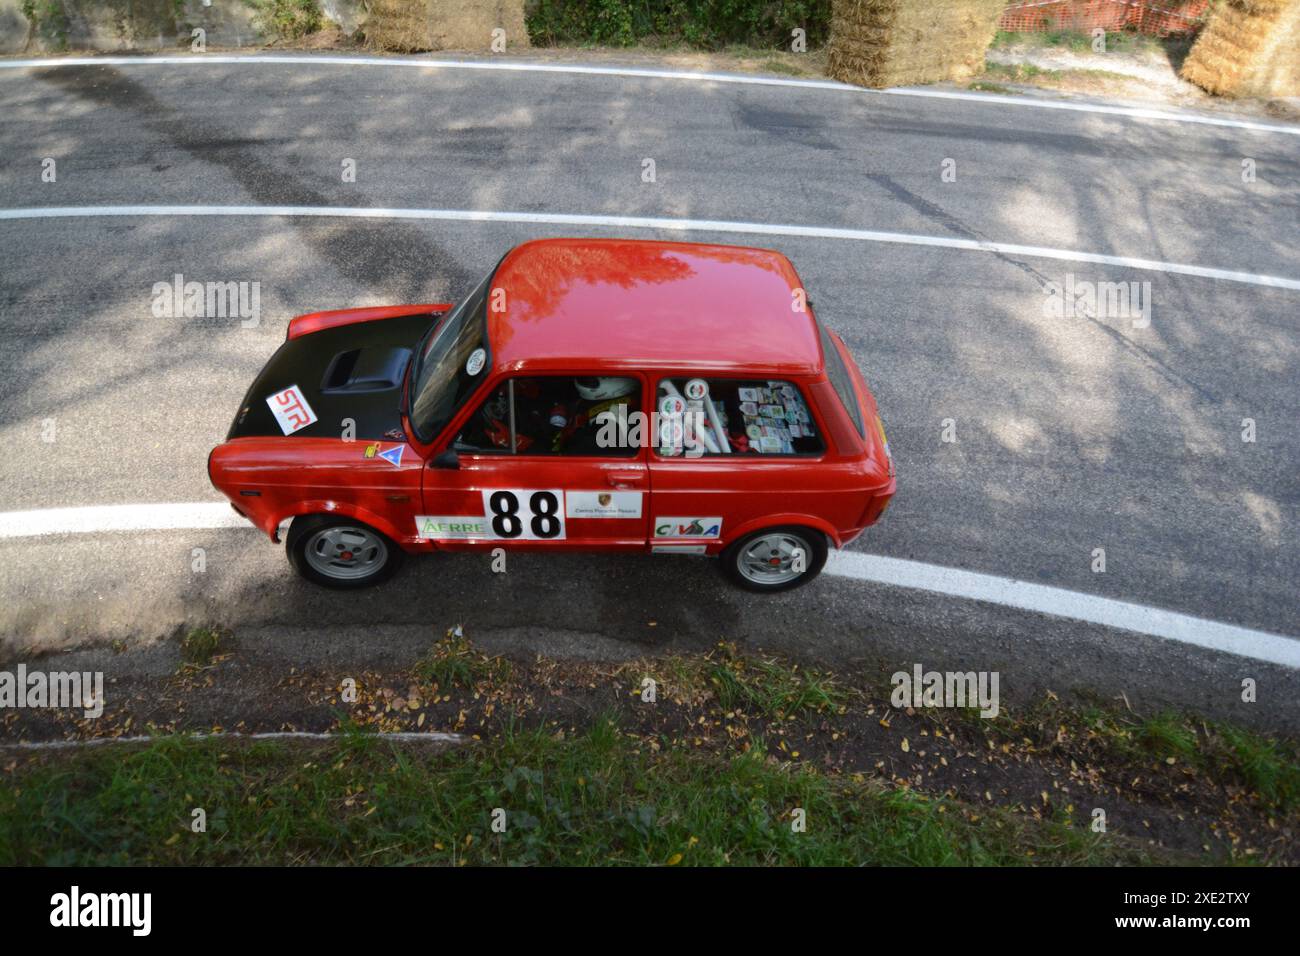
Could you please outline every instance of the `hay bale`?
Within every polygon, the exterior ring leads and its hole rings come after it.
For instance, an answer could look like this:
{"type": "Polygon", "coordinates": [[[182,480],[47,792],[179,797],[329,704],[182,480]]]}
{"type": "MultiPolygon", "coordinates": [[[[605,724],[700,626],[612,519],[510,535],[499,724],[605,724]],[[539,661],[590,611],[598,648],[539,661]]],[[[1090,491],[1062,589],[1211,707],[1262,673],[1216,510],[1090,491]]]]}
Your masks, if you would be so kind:
{"type": "Polygon", "coordinates": [[[985,51],[992,39],[1007,0],[934,0],[924,3],[913,0],[833,0],[827,73],[838,80],[871,87],[906,85],[967,78],[983,71],[985,51]]]}
{"type": "Polygon", "coordinates": [[[490,51],[495,29],[504,29],[507,48],[529,46],[524,16],[524,0],[372,0],[364,28],[367,45],[373,48],[396,52],[416,52],[445,50],[490,51]]]}
{"type": "Polygon", "coordinates": [[[1185,59],[1180,76],[1217,95],[1271,97],[1300,96],[1300,0],[1223,0],[1185,59]]]}

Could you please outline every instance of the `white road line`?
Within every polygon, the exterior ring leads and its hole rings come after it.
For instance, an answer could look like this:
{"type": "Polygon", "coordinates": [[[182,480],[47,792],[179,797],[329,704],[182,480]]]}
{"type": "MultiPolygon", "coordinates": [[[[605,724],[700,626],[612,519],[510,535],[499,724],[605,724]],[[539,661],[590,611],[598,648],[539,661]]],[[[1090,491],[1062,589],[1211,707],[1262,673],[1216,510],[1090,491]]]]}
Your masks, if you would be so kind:
{"type": "Polygon", "coordinates": [[[1300,136],[1300,126],[1288,126],[1175,111],[948,90],[912,88],[867,89],[831,80],[811,80],[728,73],[684,71],[571,63],[537,63],[513,61],[485,61],[387,57],[194,54],[189,56],[111,56],[0,60],[0,69],[45,69],[72,66],[186,66],[211,64],[376,66],[383,67],[612,76],[683,81],[800,88],[890,96],[904,96],[976,102],[988,105],[1026,107],[1118,116],[1136,120],[1184,123],[1300,136]]]}
{"type": "MultiPolygon", "coordinates": [[[[835,576],[920,590],[1107,626],[1289,667],[1300,670],[1300,640],[1146,606],[1002,577],[918,562],[852,552],[833,552],[825,572],[835,576]]],[[[73,533],[205,529],[233,527],[254,530],[249,523],[235,515],[226,505],[205,502],[146,505],[100,506],[0,513],[0,538],[36,537],[73,533]]]]}
{"type": "MultiPolygon", "coordinates": [[[[281,739],[316,740],[348,740],[348,735],[339,733],[285,732],[244,733],[233,732],[180,734],[152,736],[129,736],[37,741],[0,741],[0,749],[45,750],[66,749],[109,744],[132,744],[151,743],[172,737],[183,737],[196,740],[216,739],[276,740],[281,739]]],[[[458,744],[466,743],[471,739],[461,734],[438,732],[376,732],[363,734],[369,739],[458,744]]]]}
{"type": "Polygon", "coordinates": [[[253,528],[249,522],[235,513],[228,504],[206,503],[172,503],[74,507],[0,513],[0,539],[31,537],[65,534],[188,529],[253,528]]]}
{"type": "Polygon", "coordinates": [[[1107,626],[1293,668],[1300,669],[1300,640],[1142,605],[1001,577],[917,562],[854,552],[835,552],[826,565],[826,573],[864,581],[921,590],[1107,626]]]}
{"type": "Polygon", "coordinates": [[[1049,247],[872,230],[719,220],[507,211],[311,206],[181,205],[108,205],[102,206],[35,207],[0,209],[0,221],[96,217],[176,217],[199,216],[345,218],[421,220],[537,224],[687,232],[701,232],[831,239],[921,246],[1098,264],[1300,291],[1300,279],[1186,264],[1049,247]]]}

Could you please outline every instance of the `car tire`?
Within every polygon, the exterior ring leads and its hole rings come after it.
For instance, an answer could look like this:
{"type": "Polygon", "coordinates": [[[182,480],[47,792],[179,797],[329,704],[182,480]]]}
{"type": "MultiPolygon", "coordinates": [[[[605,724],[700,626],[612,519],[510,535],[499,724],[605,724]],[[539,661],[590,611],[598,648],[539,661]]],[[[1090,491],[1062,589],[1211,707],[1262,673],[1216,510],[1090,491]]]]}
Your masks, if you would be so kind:
{"type": "Polygon", "coordinates": [[[286,550],[290,562],[298,573],[315,584],[336,589],[359,589],[377,584],[391,576],[402,562],[405,553],[387,536],[366,524],[343,516],[319,515],[298,516],[291,524],[286,539],[286,550]]]}
{"type": "Polygon", "coordinates": [[[828,550],[826,536],[821,532],[802,526],[780,526],[755,531],[740,538],[726,547],[720,557],[724,573],[737,585],[751,591],[766,593],[788,590],[805,584],[819,574],[827,560],[828,550]],[[805,555],[803,572],[793,571],[795,548],[801,549],[805,555]]]}

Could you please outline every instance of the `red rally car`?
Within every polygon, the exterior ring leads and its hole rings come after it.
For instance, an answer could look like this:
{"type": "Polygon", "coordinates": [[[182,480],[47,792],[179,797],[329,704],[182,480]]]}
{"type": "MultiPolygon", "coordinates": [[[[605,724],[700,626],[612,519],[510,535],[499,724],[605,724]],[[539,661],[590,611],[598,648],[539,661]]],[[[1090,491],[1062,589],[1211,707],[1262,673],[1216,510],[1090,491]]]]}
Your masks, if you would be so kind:
{"type": "Polygon", "coordinates": [[[294,568],[317,584],[347,588],[369,585],[389,576],[406,552],[510,549],[654,552],[720,556],[727,575],[750,590],[775,591],[800,585],[820,573],[830,545],[843,546],[880,518],[895,490],[894,466],[874,399],[844,343],[816,320],[794,268],[779,252],[741,247],[648,241],[553,239],[525,243],[510,251],[461,303],[324,311],[292,319],[285,342],[253,382],[225,440],[209,454],[209,478],[240,513],[278,542],[278,527],[291,518],[286,544],[294,568]]]}

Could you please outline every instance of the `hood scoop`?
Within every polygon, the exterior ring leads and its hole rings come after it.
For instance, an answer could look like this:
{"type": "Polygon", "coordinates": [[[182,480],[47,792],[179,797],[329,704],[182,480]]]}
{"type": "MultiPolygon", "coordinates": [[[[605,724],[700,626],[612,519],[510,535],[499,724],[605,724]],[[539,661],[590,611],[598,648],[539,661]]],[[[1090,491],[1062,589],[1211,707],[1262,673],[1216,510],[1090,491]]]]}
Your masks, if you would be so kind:
{"type": "Polygon", "coordinates": [[[394,390],[400,386],[412,353],[409,348],[376,346],[352,349],[336,354],[327,367],[321,385],[321,394],[350,394],[394,390]]]}

